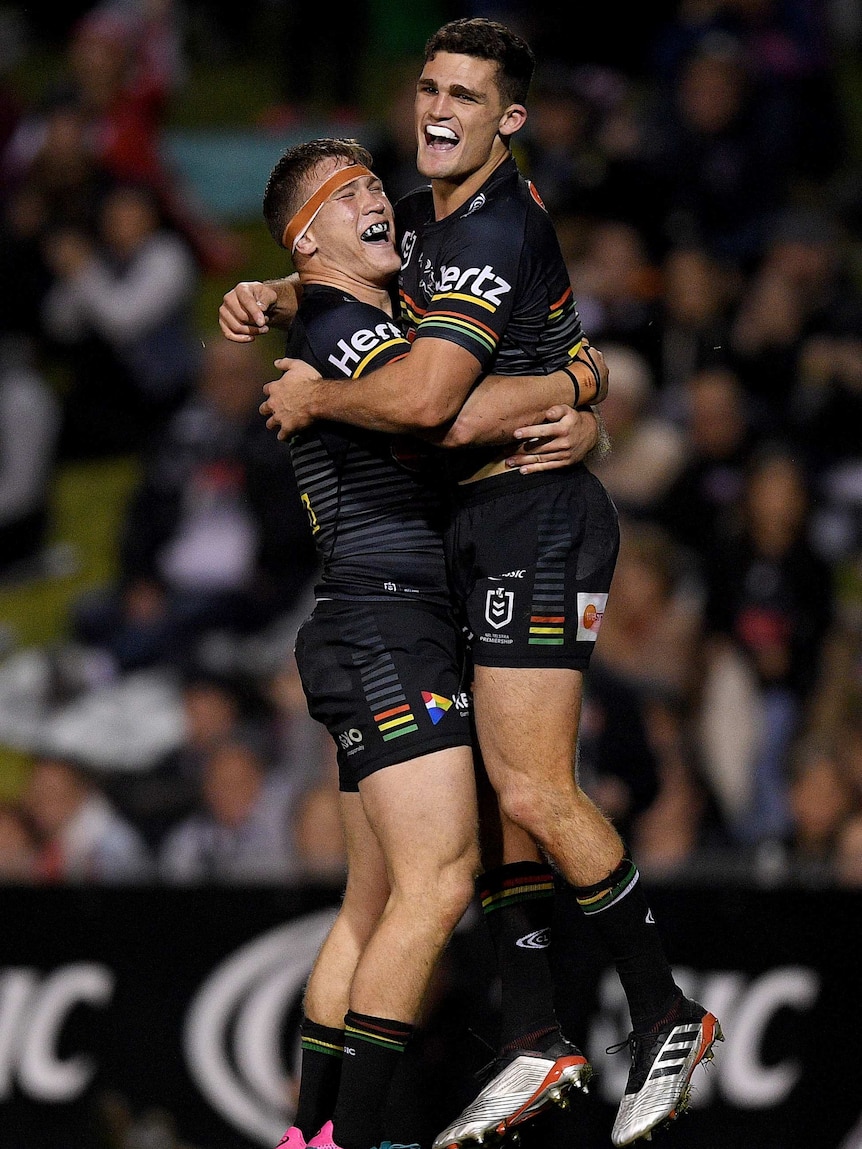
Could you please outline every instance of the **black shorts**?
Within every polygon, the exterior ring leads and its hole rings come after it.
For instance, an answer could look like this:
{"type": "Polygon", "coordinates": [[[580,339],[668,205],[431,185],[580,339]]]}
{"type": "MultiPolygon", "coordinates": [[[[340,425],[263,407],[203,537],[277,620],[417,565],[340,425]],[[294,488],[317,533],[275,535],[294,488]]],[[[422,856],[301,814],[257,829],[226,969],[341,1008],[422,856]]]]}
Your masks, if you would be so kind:
{"type": "Polygon", "coordinates": [[[509,667],[560,667],[586,670],[595,646],[620,546],[617,511],[601,482],[581,464],[571,469],[530,475],[504,474],[461,486],[445,542],[452,585],[471,635],[472,659],[478,665],[509,667]]]}
{"type": "Polygon", "coordinates": [[[464,637],[452,614],[437,606],[402,600],[322,600],[299,629],[294,652],[311,716],[326,727],[336,743],[340,790],[357,792],[359,780],[385,767],[451,747],[471,744],[470,708],[464,664],[464,637]]]}

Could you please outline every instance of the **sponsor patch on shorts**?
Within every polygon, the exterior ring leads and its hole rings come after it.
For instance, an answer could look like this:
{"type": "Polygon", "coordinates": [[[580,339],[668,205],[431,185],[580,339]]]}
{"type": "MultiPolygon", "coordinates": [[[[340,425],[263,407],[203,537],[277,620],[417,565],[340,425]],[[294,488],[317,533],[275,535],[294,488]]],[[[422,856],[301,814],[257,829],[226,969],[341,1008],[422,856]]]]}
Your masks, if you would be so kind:
{"type": "Polygon", "coordinates": [[[589,593],[579,592],[577,597],[578,609],[578,618],[577,641],[596,641],[598,636],[608,597],[608,593],[589,593]]]}

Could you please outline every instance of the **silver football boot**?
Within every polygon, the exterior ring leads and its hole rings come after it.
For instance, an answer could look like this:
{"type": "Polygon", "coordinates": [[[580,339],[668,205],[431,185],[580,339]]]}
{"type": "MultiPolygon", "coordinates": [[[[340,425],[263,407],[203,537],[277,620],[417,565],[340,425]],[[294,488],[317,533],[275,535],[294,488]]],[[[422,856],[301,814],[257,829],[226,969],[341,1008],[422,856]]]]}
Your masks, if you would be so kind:
{"type": "Polygon", "coordinates": [[[453,1149],[472,1142],[482,1144],[489,1138],[500,1137],[556,1103],[564,1107],[569,1103],[566,1095],[572,1087],[586,1089],[592,1071],[587,1059],[575,1045],[562,1039],[545,1051],[517,1050],[497,1058],[486,1069],[489,1079],[477,1096],[451,1124],[438,1135],[433,1144],[433,1149],[453,1149]]]}
{"type": "Polygon", "coordinates": [[[632,1063],[625,1091],[612,1129],[611,1138],[614,1146],[627,1146],[640,1138],[651,1139],[652,1130],[671,1121],[684,1111],[688,1104],[691,1090],[690,1082],[695,1068],[703,1062],[712,1061],[714,1042],[724,1040],[717,1018],[697,1003],[689,1000],[682,1020],[676,1019],[654,1033],[640,1034],[633,1032],[625,1042],[609,1051],[614,1053],[628,1044],[631,1052],[632,1063]]]}

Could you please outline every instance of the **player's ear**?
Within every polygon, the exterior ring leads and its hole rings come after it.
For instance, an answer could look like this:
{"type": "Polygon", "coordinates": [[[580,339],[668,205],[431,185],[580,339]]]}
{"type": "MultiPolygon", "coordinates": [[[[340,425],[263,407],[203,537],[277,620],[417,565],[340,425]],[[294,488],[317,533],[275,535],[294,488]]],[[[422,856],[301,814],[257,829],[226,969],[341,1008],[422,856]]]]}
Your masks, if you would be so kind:
{"type": "Polygon", "coordinates": [[[317,249],[317,245],[311,233],[310,227],[300,238],[297,242],[294,251],[299,253],[307,257],[313,255],[317,249]]]}
{"type": "Polygon", "coordinates": [[[525,124],[527,117],[527,110],[523,105],[517,104],[512,104],[507,107],[501,116],[498,127],[498,131],[501,137],[507,139],[516,133],[525,124]]]}

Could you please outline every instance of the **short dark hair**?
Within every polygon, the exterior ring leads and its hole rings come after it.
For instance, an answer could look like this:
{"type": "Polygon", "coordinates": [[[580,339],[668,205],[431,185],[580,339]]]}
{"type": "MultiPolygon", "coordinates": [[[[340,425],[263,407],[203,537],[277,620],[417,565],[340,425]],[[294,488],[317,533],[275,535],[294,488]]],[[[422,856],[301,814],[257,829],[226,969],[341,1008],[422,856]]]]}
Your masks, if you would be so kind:
{"type": "Polygon", "coordinates": [[[263,216],[269,231],[275,241],[282,247],[285,227],[308,197],[305,190],[308,177],[321,162],[330,158],[341,158],[370,168],[374,162],[371,153],[354,139],[320,138],[294,146],[285,151],[274,166],[268,178],[263,199],[263,216]]]}
{"type": "Polygon", "coordinates": [[[506,26],[490,19],[476,17],[454,20],[444,25],[427,40],[425,47],[424,62],[428,62],[439,52],[459,54],[492,61],[498,65],[497,83],[505,104],[518,103],[523,104],[526,100],[536,63],[534,54],[527,42],[506,26]]]}

